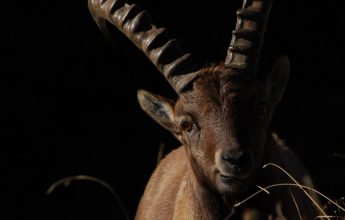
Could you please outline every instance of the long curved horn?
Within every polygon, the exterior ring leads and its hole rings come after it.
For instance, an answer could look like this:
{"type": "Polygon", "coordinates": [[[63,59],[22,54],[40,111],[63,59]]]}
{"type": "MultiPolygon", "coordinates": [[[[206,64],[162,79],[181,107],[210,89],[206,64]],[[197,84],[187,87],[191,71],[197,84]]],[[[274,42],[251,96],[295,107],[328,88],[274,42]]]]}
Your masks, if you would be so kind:
{"type": "Polygon", "coordinates": [[[142,10],[135,4],[130,4],[123,0],[89,0],[88,3],[89,9],[95,21],[99,27],[108,37],[110,36],[107,31],[106,22],[107,21],[114,25],[123,33],[141,50],[145,53],[145,54],[164,76],[178,94],[195,78],[198,73],[199,68],[193,62],[189,53],[185,53],[181,50],[177,41],[168,37],[166,29],[162,28],[157,28],[152,22],[147,12],[142,10]]]}
{"type": "Polygon", "coordinates": [[[256,73],[262,45],[263,38],[266,27],[267,21],[272,4],[272,0],[244,0],[243,3],[242,9],[237,11],[237,20],[236,27],[232,34],[232,37],[230,45],[228,49],[227,56],[225,61],[225,65],[231,67],[235,69],[243,70],[251,74],[250,78],[251,77],[255,78],[256,73]]]}

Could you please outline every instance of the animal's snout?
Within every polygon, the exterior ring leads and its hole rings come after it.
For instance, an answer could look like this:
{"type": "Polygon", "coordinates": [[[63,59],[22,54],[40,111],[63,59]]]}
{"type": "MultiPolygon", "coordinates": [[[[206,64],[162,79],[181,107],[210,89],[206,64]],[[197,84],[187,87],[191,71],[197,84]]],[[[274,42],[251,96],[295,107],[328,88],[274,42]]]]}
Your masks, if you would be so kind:
{"type": "Polygon", "coordinates": [[[248,173],[252,166],[253,162],[253,158],[251,153],[246,151],[238,151],[234,152],[230,152],[232,153],[226,152],[224,152],[221,156],[222,159],[228,166],[234,174],[244,174],[248,173]]]}

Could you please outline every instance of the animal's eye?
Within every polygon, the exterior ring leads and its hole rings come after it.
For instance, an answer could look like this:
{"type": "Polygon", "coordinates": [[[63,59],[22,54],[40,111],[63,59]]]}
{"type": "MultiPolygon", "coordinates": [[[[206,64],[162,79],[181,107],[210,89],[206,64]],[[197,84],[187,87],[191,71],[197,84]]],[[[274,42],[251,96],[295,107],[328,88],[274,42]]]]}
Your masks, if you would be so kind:
{"type": "Polygon", "coordinates": [[[257,108],[257,112],[259,116],[263,116],[267,114],[267,104],[265,103],[260,103],[257,108]]]}
{"type": "Polygon", "coordinates": [[[192,130],[193,126],[193,124],[189,121],[185,120],[181,120],[180,125],[179,125],[182,130],[188,132],[190,132],[192,130]]]}

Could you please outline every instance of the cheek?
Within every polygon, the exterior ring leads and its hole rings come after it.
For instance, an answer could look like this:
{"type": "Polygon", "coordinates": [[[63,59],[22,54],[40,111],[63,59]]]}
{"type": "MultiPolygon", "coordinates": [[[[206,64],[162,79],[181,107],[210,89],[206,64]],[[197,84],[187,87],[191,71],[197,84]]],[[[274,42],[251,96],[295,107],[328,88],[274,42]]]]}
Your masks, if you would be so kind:
{"type": "Polygon", "coordinates": [[[261,164],[261,161],[263,156],[264,148],[266,144],[267,136],[267,130],[265,129],[258,129],[253,135],[252,142],[251,144],[253,153],[255,157],[255,162],[257,165],[261,164]]]}
{"type": "Polygon", "coordinates": [[[260,123],[254,126],[253,125],[247,134],[248,135],[244,138],[245,140],[243,141],[247,143],[243,146],[248,146],[248,149],[253,152],[254,155],[256,155],[255,157],[260,160],[260,158],[264,149],[265,143],[266,145],[267,135],[267,131],[268,131],[265,125],[266,124],[260,123]]]}
{"type": "Polygon", "coordinates": [[[264,123],[259,124],[256,129],[257,139],[259,143],[265,143],[268,131],[269,131],[269,123],[267,118],[264,122],[264,123]]]}
{"type": "Polygon", "coordinates": [[[212,176],[215,170],[215,155],[214,150],[210,147],[200,144],[202,145],[195,146],[191,146],[189,149],[191,156],[193,159],[193,170],[199,173],[199,175],[203,177],[202,178],[208,182],[210,182],[210,178],[212,178],[212,176]]]}
{"type": "Polygon", "coordinates": [[[214,157],[211,152],[208,151],[202,147],[198,146],[193,146],[190,148],[191,152],[192,156],[193,156],[200,166],[204,166],[206,168],[214,161],[213,159],[214,157]]]}
{"type": "Polygon", "coordinates": [[[207,166],[205,166],[203,155],[196,151],[191,148],[187,149],[187,151],[189,151],[190,155],[188,156],[190,165],[192,169],[194,174],[198,181],[199,182],[203,184],[207,184],[209,182],[207,176],[207,166]]]}

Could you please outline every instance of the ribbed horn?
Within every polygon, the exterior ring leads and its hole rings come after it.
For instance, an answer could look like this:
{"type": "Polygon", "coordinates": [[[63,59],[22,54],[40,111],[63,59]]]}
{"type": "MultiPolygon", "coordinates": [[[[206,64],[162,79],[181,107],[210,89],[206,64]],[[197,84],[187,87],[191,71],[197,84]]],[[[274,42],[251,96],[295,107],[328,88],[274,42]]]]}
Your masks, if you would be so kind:
{"type": "Polygon", "coordinates": [[[147,11],[142,10],[135,4],[130,4],[123,0],[89,0],[88,3],[89,9],[95,21],[101,30],[109,37],[110,35],[107,29],[106,20],[115,26],[123,33],[141,50],[145,53],[145,54],[164,76],[178,94],[195,78],[198,73],[199,69],[192,60],[191,55],[182,51],[176,39],[169,39],[166,29],[162,28],[157,28],[152,22],[147,12],[147,11]]]}
{"type": "Polygon", "coordinates": [[[257,66],[259,61],[260,55],[260,51],[262,46],[263,38],[269,14],[272,4],[272,0],[244,0],[243,3],[242,9],[237,11],[237,20],[236,27],[232,34],[232,38],[227,52],[227,56],[224,64],[235,69],[243,70],[249,73],[251,77],[255,78],[257,70],[257,66]]]}

